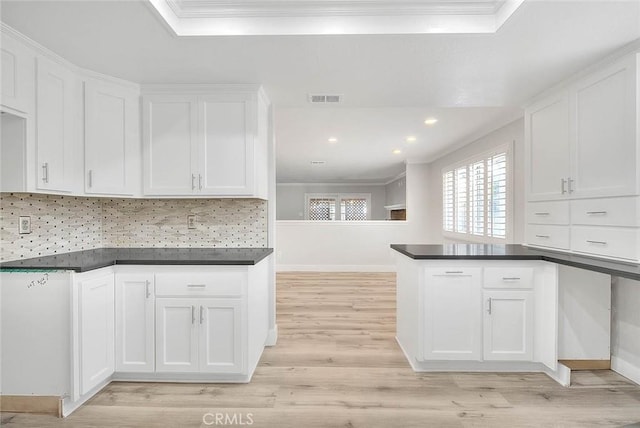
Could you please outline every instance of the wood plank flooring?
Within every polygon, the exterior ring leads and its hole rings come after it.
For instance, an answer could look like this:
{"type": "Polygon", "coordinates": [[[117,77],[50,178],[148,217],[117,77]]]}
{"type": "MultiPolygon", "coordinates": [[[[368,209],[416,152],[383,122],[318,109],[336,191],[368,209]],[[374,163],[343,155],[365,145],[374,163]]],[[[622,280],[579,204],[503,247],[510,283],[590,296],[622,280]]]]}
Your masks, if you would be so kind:
{"type": "Polygon", "coordinates": [[[280,334],[277,346],[266,349],[251,384],[194,384],[112,383],[80,409],[64,420],[42,415],[2,414],[2,426],[15,427],[167,427],[245,426],[282,428],[349,427],[603,427],[619,427],[640,422],[640,387],[609,370],[578,372],[572,388],[564,388],[542,374],[450,373],[413,373],[395,342],[395,278],[394,274],[352,273],[321,274],[315,273],[282,273],[278,275],[277,316],[280,334]]]}

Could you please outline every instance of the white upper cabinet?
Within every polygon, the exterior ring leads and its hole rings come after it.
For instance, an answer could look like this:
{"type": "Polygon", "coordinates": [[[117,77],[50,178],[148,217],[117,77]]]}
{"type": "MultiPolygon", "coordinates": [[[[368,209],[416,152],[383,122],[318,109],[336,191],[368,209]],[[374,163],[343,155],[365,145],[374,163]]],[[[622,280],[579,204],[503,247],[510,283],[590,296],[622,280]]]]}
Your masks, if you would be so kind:
{"type": "Polygon", "coordinates": [[[145,97],[143,103],[143,122],[144,190],[145,195],[178,195],[191,194],[196,191],[198,184],[198,177],[194,167],[197,162],[197,102],[195,97],[190,96],[162,95],[145,97]]]}
{"type": "Polygon", "coordinates": [[[140,148],[139,137],[139,95],[133,90],[114,84],[103,83],[93,80],[87,80],[84,86],[85,110],[85,194],[133,195],[137,190],[139,165],[141,161],[139,153],[140,148]]]}
{"type": "Polygon", "coordinates": [[[569,122],[568,95],[566,91],[544,100],[529,108],[526,113],[528,150],[527,162],[529,194],[530,200],[543,200],[556,199],[562,197],[567,193],[568,173],[570,166],[569,122]]]}
{"type": "Polygon", "coordinates": [[[77,104],[74,98],[76,81],[73,73],[61,65],[40,56],[37,61],[36,98],[36,141],[37,175],[36,188],[43,190],[64,191],[72,191],[72,179],[74,171],[74,153],[76,138],[74,131],[74,117],[77,104]]]}
{"type": "Polygon", "coordinates": [[[528,201],[619,196],[629,196],[638,194],[638,167],[639,123],[638,54],[632,54],[576,81],[564,89],[527,107],[525,129],[528,201]]]}
{"type": "Polygon", "coordinates": [[[5,32],[4,26],[1,34],[0,47],[1,83],[0,90],[0,98],[3,109],[7,109],[27,114],[33,113],[34,97],[34,82],[35,74],[34,70],[35,56],[29,49],[5,32]]]}
{"type": "Polygon", "coordinates": [[[179,89],[143,96],[143,120],[144,194],[159,196],[233,196],[266,198],[267,166],[267,137],[266,132],[259,132],[260,118],[267,118],[267,103],[261,101],[264,96],[261,89],[256,86],[245,87],[241,89],[216,86],[216,89],[206,88],[199,94],[178,94],[179,89]]]}
{"type": "Polygon", "coordinates": [[[572,109],[575,113],[573,163],[573,170],[571,174],[573,196],[578,197],[633,195],[637,193],[638,133],[638,92],[637,55],[631,55],[577,82],[573,91],[572,109]]]}
{"type": "Polygon", "coordinates": [[[251,195],[253,190],[254,167],[255,113],[255,105],[247,94],[223,95],[213,97],[201,98],[198,104],[199,110],[199,125],[202,142],[199,146],[198,162],[199,178],[199,191],[204,194],[213,195],[251,195]]]}

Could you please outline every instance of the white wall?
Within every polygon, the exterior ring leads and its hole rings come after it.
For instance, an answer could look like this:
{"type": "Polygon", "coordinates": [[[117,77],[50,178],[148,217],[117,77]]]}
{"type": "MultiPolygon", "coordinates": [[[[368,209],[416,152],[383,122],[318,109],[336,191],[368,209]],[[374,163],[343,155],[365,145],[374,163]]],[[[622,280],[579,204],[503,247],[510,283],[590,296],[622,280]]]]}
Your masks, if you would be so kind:
{"type": "Polygon", "coordinates": [[[303,270],[324,271],[395,271],[394,255],[389,246],[393,243],[426,243],[428,217],[425,185],[429,169],[425,164],[409,164],[407,168],[407,222],[366,222],[358,223],[337,221],[333,222],[276,221],[276,266],[279,271],[303,270]]]}
{"type": "Polygon", "coordinates": [[[304,220],[305,202],[305,193],[341,193],[346,194],[363,193],[367,193],[371,195],[371,220],[385,220],[387,217],[387,213],[384,207],[386,203],[386,188],[384,184],[378,185],[334,184],[324,184],[286,183],[277,185],[277,220],[304,220]]]}
{"type": "Polygon", "coordinates": [[[612,305],[613,311],[612,316],[611,361],[612,367],[615,371],[640,384],[640,312],[638,304],[640,300],[640,282],[621,278],[614,279],[612,290],[612,305]]]}
{"type": "Polygon", "coordinates": [[[406,178],[407,177],[403,176],[386,185],[386,200],[385,205],[389,205],[406,204],[406,178]]]}
{"type": "Polygon", "coordinates": [[[513,178],[512,209],[513,214],[511,239],[508,243],[523,243],[525,219],[524,212],[525,207],[524,184],[524,119],[519,119],[490,133],[455,151],[440,158],[429,164],[429,174],[428,181],[430,190],[428,195],[429,219],[429,234],[428,239],[430,243],[441,243],[445,241],[442,232],[442,169],[456,163],[490,150],[495,147],[513,142],[513,162],[512,166],[513,178]]]}

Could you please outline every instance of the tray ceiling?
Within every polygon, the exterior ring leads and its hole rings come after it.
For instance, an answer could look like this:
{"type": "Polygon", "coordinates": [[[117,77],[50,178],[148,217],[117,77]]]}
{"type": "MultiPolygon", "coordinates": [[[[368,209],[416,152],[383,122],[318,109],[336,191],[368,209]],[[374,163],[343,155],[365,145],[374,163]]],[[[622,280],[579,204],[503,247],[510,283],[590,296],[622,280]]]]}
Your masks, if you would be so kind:
{"type": "Polygon", "coordinates": [[[174,32],[180,36],[251,35],[387,34],[484,33],[495,33],[524,0],[423,0],[419,1],[395,0],[265,0],[239,1],[206,0],[148,0],[174,32]]]}

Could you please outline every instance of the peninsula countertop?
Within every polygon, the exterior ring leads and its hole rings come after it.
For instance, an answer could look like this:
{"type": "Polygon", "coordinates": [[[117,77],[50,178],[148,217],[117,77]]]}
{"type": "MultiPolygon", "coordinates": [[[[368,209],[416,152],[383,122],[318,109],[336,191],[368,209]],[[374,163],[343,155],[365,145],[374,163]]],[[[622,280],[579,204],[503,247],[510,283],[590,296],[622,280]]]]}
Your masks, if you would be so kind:
{"type": "Polygon", "coordinates": [[[64,270],[73,270],[79,272],[84,272],[113,265],[255,265],[273,252],[273,248],[100,248],[18,260],[0,263],[0,270],[31,269],[64,270]]]}
{"type": "Polygon", "coordinates": [[[603,273],[640,281],[640,264],[622,262],[584,255],[572,254],[524,246],[516,244],[392,244],[391,248],[415,260],[540,260],[603,273]]]}

